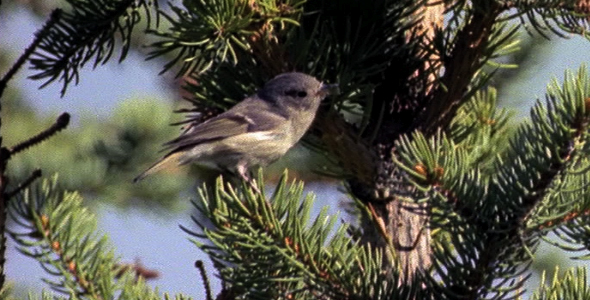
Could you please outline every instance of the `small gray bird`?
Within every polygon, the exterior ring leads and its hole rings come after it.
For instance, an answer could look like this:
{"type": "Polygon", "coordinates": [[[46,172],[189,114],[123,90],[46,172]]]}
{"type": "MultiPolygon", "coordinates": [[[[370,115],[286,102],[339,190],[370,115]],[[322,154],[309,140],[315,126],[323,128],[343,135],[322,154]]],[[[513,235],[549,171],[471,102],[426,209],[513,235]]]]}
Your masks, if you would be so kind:
{"type": "Polygon", "coordinates": [[[307,74],[293,72],[280,74],[269,81],[256,94],[245,99],[227,111],[200,124],[192,125],[177,138],[163,145],[170,151],[160,160],[134,179],[136,182],[157,171],[173,165],[182,165],[193,162],[214,167],[237,174],[244,180],[251,183],[248,174],[250,167],[265,166],[281,157],[302,138],[314,119],[320,103],[336,86],[324,84],[307,74]]]}

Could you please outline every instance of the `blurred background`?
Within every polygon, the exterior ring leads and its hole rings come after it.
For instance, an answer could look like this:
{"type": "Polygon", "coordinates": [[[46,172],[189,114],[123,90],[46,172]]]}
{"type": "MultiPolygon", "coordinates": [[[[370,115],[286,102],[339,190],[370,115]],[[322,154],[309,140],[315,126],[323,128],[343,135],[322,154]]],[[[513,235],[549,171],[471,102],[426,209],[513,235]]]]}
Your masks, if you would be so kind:
{"type": "MultiPolygon", "coordinates": [[[[182,99],[188,96],[182,90],[182,80],[169,73],[159,75],[165,61],[145,60],[151,38],[138,31],[134,47],[127,59],[120,64],[114,59],[93,69],[91,64],[81,70],[79,85],[70,86],[64,97],[60,97],[61,83],[53,83],[40,90],[41,82],[28,79],[35,72],[24,68],[10,85],[2,100],[2,127],[0,132],[5,144],[9,146],[43,130],[63,112],[72,114],[71,126],[42,145],[22,153],[10,161],[8,166],[10,177],[25,178],[36,168],[42,168],[45,178],[59,172],[59,183],[67,189],[81,191],[87,205],[98,217],[100,232],[108,235],[117,253],[125,263],[137,263],[158,272],[159,276],[149,282],[163,293],[183,293],[202,300],[205,294],[200,276],[194,265],[195,260],[204,260],[209,275],[213,276],[215,271],[208,259],[190,240],[188,235],[179,229],[179,225],[194,228],[190,216],[195,212],[189,201],[197,196],[198,177],[208,175],[196,168],[180,168],[172,172],[156,175],[136,185],[130,181],[162,154],[158,152],[162,143],[175,137],[181,128],[169,124],[182,120],[182,115],[173,113],[175,109],[190,108],[190,104],[182,99]]],[[[576,69],[590,58],[590,43],[578,36],[565,39],[554,36],[548,39],[522,31],[522,51],[503,62],[518,64],[519,68],[500,71],[494,83],[498,89],[500,104],[513,112],[513,123],[517,124],[527,119],[529,109],[537,99],[543,99],[546,86],[552,78],[562,79],[565,69],[576,69]]],[[[34,34],[43,24],[54,7],[64,7],[64,1],[4,0],[0,6],[0,75],[6,71],[33,39],[34,34]]],[[[298,178],[306,182],[306,190],[316,195],[316,211],[325,206],[334,214],[342,210],[347,198],[338,182],[318,175],[312,171],[320,158],[299,146],[264,172],[270,183],[277,179],[285,168],[289,168],[290,178],[298,178]]],[[[29,291],[39,294],[46,287],[40,279],[48,276],[34,260],[20,254],[9,239],[6,269],[8,281],[14,283],[15,293],[24,297],[29,291]]],[[[567,259],[567,253],[543,244],[535,260],[535,271],[552,271],[557,263],[562,270],[577,263],[567,259]]],[[[538,286],[538,274],[530,282],[531,289],[538,286]]],[[[221,288],[213,277],[212,283],[215,292],[221,288]]],[[[15,224],[8,224],[13,230],[19,231],[15,224]]]]}

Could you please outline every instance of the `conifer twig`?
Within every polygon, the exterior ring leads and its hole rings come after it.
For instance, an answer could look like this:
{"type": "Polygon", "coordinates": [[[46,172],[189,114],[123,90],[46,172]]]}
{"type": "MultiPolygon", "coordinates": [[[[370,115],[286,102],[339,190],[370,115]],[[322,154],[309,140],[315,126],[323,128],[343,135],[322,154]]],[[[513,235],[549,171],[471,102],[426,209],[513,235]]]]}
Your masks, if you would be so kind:
{"type": "Polygon", "coordinates": [[[446,70],[444,75],[440,78],[441,83],[439,87],[434,93],[434,99],[424,111],[422,116],[416,119],[418,125],[415,127],[424,127],[424,130],[430,134],[434,133],[439,128],[446,128],[455,115],[457,110],[466,99],[463,97],[476,71],[480,69],[481,60],[484,56],[485,47],[488,45],[488,39],[492,31],[497,18],[503,11],[500,5],[494,3],[484,12],[476,11],[465,26],[457,35],[457,44],[448,56],[447,61],[443,64],[446,70]]]}
{"type": "Polygon", "coordinates": [[[36,169],[36,170],[32,172],[30,176],[18,185],[13,191],[7,192],[4,198],[4,201],[8,201],[14,196],[24,189],[31,185],[34,181],[42,176],[42,172],[41,169],[36,169]]]}
{"type": "Polygon", "coordinates": [[[45,24],[42,29],[35,34],[35,38],[31,44],[26,48],[24,52],[12,66],[6,74],[0,80],[0,97],[1,97],[6,87],[9,80],[12,79],[17,72],[33,53],[41,42],[43,38],[60,18],[62,13],[61,9],[55,9],[50,16],[49,20],[45,24]]]}

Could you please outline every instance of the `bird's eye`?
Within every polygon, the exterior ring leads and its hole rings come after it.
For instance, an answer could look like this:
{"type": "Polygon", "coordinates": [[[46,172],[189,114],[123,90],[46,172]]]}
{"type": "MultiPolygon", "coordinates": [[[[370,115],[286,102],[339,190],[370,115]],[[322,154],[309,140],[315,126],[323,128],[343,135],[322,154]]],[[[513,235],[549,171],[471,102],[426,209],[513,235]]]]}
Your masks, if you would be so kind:
{"type": "Polygon", "coordinates": [[[302,98],[307,96],[307,93],[304,91],[291,90],[287,90],[286,92],[285,90],[285,95],[293,97],[298,97],[302,98]]]}

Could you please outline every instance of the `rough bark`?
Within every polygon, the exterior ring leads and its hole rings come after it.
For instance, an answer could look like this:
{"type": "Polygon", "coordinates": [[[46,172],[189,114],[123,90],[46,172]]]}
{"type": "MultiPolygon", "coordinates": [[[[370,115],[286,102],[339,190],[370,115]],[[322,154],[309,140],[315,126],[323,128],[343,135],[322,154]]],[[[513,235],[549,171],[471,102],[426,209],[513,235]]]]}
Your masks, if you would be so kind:
{"type": "Polygon", "coordinates": [[[381,133],[377,136],[373,149],[377,154],[377,179],[373,186],[373,195],[361,195],[371,208],[373,220],[365,224],[365,241],[375,246],[382,248],[393,246],[396,266],[401,272],[401,281],[411,281],[417,272],[428,269],[431,264],[430,233],[428,227],[428,204],[418,204],[400,200],[399,195],[412,192],[411,188],[400,184],[401,175],[393,163],[394,142],[399,136],[415,129],[412,125],[422,106],[432,98],[436,77],[433,68],[440,68],[439,58],[435,51],[428,48],[438,28],[442,27],[444,7],[440,1],[428,1],[424,7],[416,12],[414,16],[418,21],[412,31],[407,32],[406,43],[417,37],[422,40],[418,43],[423,50],[415,52],[416,60],[423,62],[405,74],[398,71],[393,71],[386,75],[385,83],[375,90],[376,101],[383,103],[382,108],[389,107],[388,116],[379,129],[381,133]],[[387,86],[401,87],[395,91],[387,86]]]}

